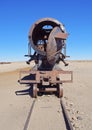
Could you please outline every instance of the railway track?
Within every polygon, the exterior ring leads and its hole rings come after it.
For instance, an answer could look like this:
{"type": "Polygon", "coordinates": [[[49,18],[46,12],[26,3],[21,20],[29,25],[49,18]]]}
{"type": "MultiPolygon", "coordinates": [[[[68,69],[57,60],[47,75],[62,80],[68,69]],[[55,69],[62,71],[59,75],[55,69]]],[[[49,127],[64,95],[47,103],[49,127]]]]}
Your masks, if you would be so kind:
{"type": "MultiPolygon", "coordinates": [[[[64,129],[69,130],[74,130],[70,120],[65,106],[62,99],[60,99],[60,104],[62,113],[61,117],[63,115],[64,120],[65,124],[66,129],[65,127],[64,129]]],[[[30,107],[30,109],[26,120],[24,126],[23,130],[29,130],[29,123],[31,122],[31,118],[34,107],[37,100],[38,99],[34,99],[30,107]]],[[[45,117],[44,120],[45,122],[45,117]]],[[[34,121],[35,123],[35,120],[34,121]]]]}
{"type": "Polygon", "coordinates": [[[73,130],[73,126],[72,125],[69,117],[65,106],[61,98],[60,101],[60,102],[62,110],[63,115],[65,122],[67,130],[73,130]]]}
{"type": "Polygon", "coordinates": [[[33,110],[36,100],[37,99],[34,99],[30,108],[30,110],[27,117],[23,130],[27,130],[31,116],[33,110]]]}

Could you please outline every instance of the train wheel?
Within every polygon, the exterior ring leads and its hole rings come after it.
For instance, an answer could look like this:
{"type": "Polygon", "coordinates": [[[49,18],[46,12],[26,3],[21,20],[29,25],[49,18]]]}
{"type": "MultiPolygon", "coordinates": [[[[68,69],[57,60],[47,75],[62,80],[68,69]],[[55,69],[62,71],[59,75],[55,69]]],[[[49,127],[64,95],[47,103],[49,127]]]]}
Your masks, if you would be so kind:
{"type": "Polygon", "coordinates": [[[37,84],[33,84],[33,98],[37,98],[37,84]]]}
{"type": "Polygon", "coordinates": [[[59,98],[63,97],[63,89],[61,84],[59,84],[58,87],[58,96],[59,98]]]}

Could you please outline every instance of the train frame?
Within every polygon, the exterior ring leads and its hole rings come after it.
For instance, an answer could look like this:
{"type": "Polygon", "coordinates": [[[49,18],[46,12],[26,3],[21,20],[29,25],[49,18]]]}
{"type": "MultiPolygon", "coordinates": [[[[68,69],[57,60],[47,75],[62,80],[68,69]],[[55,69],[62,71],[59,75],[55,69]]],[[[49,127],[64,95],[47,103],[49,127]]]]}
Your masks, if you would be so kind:
{"type": "Polygon", "coordinates": [[[55,92],[58,96],[59,98],[63,96],[63,91],[62,84],[65,83],[71,83],[73,80],[73,73],[74,72],[70,71],[59,70],[47,71],[32,70],[28,71],[20,71],[19,78],[19,83],[22,84],[29,84],[32,88],[33,97],[36,98],[37,98],[38,93],[41,92],[55,92]],[[70,79],[63,79],[61,78],[65,76],[63,75],[69,75],[68,78],[70,79]],[[22,78],[24,74],[28,74],[27,78],[22,78]]]}

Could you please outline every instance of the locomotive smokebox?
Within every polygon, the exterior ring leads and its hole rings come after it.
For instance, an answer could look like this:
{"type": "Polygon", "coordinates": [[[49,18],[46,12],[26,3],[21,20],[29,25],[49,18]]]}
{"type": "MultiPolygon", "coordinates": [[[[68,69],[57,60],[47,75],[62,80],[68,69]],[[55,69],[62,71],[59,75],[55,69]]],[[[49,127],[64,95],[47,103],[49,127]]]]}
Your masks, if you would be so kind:
{"type": "Polygon", "coordinates": [[[48,64],[54,66],[57,61],[59,60],[60,54],[63,48],[65,48],[65,41],[67,37],[68,34],[67,34],[63,24],[56,20],[52,18],[44,18],[42,19],[41,19],[34,23],[31,28],[29,32],[29,37],[28,35],[29,40],[29,44],[35,51],[35,52],[41,56],[45,57],[46,61],[47,59],[48,64]]]}

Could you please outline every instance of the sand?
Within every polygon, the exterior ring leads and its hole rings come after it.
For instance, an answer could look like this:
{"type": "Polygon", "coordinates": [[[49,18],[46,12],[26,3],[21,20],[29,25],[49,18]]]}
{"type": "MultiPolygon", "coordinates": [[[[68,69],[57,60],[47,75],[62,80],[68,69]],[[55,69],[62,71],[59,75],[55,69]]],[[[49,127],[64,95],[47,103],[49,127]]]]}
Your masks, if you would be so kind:
{"type": "Polygon", "coordinates": [[[31,63],[31,65],[26,64],[26,62],[12,62],[8,64],[0,64],[0,73],[3,72],[7,72],[14,71],[19,69],[26,68],[30,66],[30,67],[34,65],[34,62],[31,63]]]}
{"type": "MultiPolygon", "coordinates": [[[[19,78],[19,70],[24,68],[28,68],[29,67],[26,63],[22,62],[13,62],[15,63],[7,64],[0,64],[0,115],[0,130],[22,130],[24,129],[24,125],[26,121],[33,99],[29,94],[23,95],[16,95],[15,92],[19,90],[28,90],[29,87],[25,85],[21,85],[17,82],[19,78]]],[[[61,62],[60,66],[65,70],[72,70],[73,72],[73,83],[69,83],[63,84],[64,93],[63,100],[67,108],[68,113],[75,130],[92,130],[92,100],[91,102],[92,96],[92,82],[91,84],[92,76],[92,61],[69,61],[69,65],[68,67],[64,67],[64,66],[61,62]]],[[[62,113],[60,109],[59,99],[54,95],[44,95],[40,97],[38,97],[38,98],[28,126],[28,130],[30,129],[33,130],[49,130],[64,129],[64,122],[62,118],[61,117],[61,113],[62,113]]],[[[30,69],[32,67],[33,63],[30,65],[30,69]]]]}

